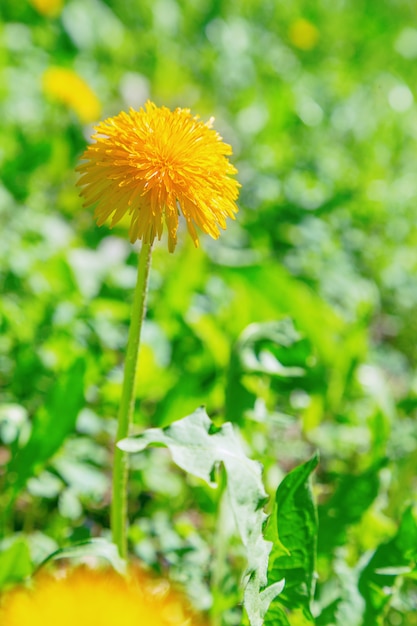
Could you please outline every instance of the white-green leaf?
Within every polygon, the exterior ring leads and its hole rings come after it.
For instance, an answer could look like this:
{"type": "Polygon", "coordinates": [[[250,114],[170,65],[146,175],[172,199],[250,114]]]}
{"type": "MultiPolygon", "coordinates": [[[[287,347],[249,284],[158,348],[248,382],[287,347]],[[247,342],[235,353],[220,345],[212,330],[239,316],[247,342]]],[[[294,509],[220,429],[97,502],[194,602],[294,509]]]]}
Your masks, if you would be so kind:
{"type": "Polygon", "coordinates": [[[168,447],[176,464],[185,471],[204,480],[214,487],[213,478],[216,466],[222,462],[227,474],[227,492],[238,531],[247,553],[247,583],[245,593],[245,605],[251,626],[261,626],[270,601],[280,592],[282,586],[278,584],[263,590],[267,583],[268,556],[271,549],[271,543],[264,540],[262,530],[266,516],[262,509],[267,497],[263,484],[261,465],[247,457],[231,423],[226,423],[219,429],[212,423],[203,408],[199,408],[192,414],[163,429],[150,429],[137,436],[123,440],[117,445],[123,450],[131,453],[143,451],[148,445],[162,445],[168,447]]]}

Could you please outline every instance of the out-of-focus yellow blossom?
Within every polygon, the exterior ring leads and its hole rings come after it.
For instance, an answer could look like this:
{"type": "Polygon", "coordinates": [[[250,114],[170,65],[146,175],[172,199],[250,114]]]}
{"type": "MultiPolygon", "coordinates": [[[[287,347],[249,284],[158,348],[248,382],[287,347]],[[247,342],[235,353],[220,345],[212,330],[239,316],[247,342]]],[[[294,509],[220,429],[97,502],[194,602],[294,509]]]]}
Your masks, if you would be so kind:
{"type": "Polygon", "coordinates": [[[233,218],[238,209],[235,202],[238,196],[239,183],[231,177],[236,173],[236,169],[227,158],[232,152],[231,147],[223,142],[221,136],[211,128],[212,119],[204,123],[188,109],[177,108],[173,111],[148,102],[144,109],[123,112],[102,122],[95,127],[94,143],[89,146],[82,156],[83,163],[76,168],[81,175],[78,185],[82,187],[81,195],[85,198],[84,206],[96,205],[95,214],[98,224],[102,225],[110,218],[112,227],[126,215],[130,216],[130,240],[142,239],[144,243],[152,243],[155,237],[161,238],[165,222],[168,233],[168,246],[171,253],[175,250],[180,209],[185,219],[188,230],[196,246],[199,242],[195,225],[214,238],[219,237],[219,227],[226,229],[226,218],[233,218]]]}
{"type": "Polygon", "coordinates": [[[40,575],[36,578],[31,589],[17,588],[5,594],[0,605],[0,625],[5,626],[170,626],[196,626],[201,623],[191,611],[181,596],[174,591],[166,581],[157,581],[137,569],[131,570],[129,578],[124,578],[111,569],[95,570],[80,566],[62,576],[40,575]]]}
{"type": "Polygon", "coordinates": [[[289,39],[294,46],[304,51],[312,50],[317,44],[319,37],[319,30],[310,22],[303,18],[299,18],[292,23],[289,30],[289,39]]]}
{"type": "Polygon", "coordinates": [[[62,103],[72,109],[77,115],[82,123],[87,123],[95,121],[100,117],[101,111],[101,104],[97,97],[91,88],[77,73],[70,69],[58,67],[50,67],[44,72],[43,79],[43,88],[45,93],[52,99],[62,103]]]}
{"type": "Polygon", "coordinates": [[[29,0],[31,5],[41,14],[50,17],[54,17],[60,14],[65,0],[29,0]]]}

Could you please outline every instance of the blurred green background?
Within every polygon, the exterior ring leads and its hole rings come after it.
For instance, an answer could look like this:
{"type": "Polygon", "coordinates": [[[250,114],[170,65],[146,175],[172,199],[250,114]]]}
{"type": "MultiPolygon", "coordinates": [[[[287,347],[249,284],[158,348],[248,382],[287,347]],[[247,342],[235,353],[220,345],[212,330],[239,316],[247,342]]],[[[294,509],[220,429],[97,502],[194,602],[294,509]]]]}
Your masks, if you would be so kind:
{"type": "MultiPolygon", "coordinates": [[[[167,425],[204,404],[215,423],[234,422],[251,457],[262,461],[267,490],[272,495],[285,473],[320,450],[321,460],[314,486],[319,507],[318,574],[314,612],[317,626],[417,625],[417,530],[413,512],[417,491],[417,209],[417,90],[417,6],[404,0],[357,1],[181,0],[2,0],[0,7],[0,286],[0,467],[4,547],[17,546],[19,580],[56,547],[108,533],[110,462],[138,247],[129,245],[125,228],[98,228],[78,197],[74,169],[97,120],[143,104],[149,98],[159,105],[188,107],[205,120],[215,115],[215,127],[232,147],[242,186],[239,214],[216,243],[203,237],[198,251],[183,231],[175,254],[168,254],[165,239],[155,247],[138,382],[136,419],[138,428],[167,425]]],[[[203,610],[210,606],[210,558],[217,493],[173,468],[165,451],[153,450],[134,458],[130,487],[131,549],[142,560],[181,581],[203,610]]],[[[224,624],[239,624],[239,546],[232,543],[224,584],[224,624]]],[[[307,624],[290,615],[291,626],[307,624]]]]}

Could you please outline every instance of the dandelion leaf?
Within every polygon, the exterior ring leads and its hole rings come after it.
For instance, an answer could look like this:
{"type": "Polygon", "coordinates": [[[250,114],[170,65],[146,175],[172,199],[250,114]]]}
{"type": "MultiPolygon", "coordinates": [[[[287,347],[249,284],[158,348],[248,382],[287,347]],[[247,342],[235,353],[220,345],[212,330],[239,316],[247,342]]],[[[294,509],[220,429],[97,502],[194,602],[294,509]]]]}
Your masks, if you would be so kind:
{"type": "Polygon", "coordinates": [[[264,539],[262,530],[266,517],[262,507],[267,498],[261,475],[262,470],[261,465],[246,456],[231,424],[226,422],[220,429],[212,423],[203,408],[199,408],[192,414],[162,429],[150,429],[139,435],[119,442],[119,447],[127,452],[140,452],[150,445],[162,445],[168,447],[175,463],[185,471],[202,479],[213,486],[214,467],[223,463],[227,476],[227,493],[238,531],[247,555],[247,580],[244,602],[251,626],[262,626],[265,613],[272,598],[281,591],[282,585],[275,581],[273,586],[267,587],[267,572],[268,560],[271,544],[264,539]]]}

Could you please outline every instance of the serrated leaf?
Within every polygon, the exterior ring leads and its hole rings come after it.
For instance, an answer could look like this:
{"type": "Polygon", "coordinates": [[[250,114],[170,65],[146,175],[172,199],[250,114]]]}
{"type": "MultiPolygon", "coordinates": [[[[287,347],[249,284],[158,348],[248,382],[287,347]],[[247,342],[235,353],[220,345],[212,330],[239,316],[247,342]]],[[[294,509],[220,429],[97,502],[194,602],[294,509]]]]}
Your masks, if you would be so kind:
{"type": "Polygon", "coordinates": [[[227,493],[240,537],[246,549],[248,581],[245,592],[245,606],[252,626],[261,626],[267,606],[274,595],[280,591],[280,585],[263,589],[267,583],[267,565],[271,544],[263,539],[262,529],[266,516],[262,509],[267,497],[261,478],[261,465],[246,456],[231,424],[227,423],[220,428],[215,427],[202,407],[192,414],[163,429],[150,429],[139,435],[119,442],[119,447],[127,452],[140,452],[150,445],[162,445],[168,447],[176,464],[185,471],[202,479],[213,486],[214,469],[219,463],[223,464],[227,474],[227,493]]]}
{"type": "Polygon", "coordinates": [[[250,624],[264,624],[264,618],[273,600],[283,591],[285,584],[285,580],[281,580],[271,584],[261,591],[260,590],[259,579],[258,581],[256,573],[246,586],[244,598],[245,608],[250,620],[250,624]]]}
{"type": "Polygon", "coordinates": [[[298,612],[297,623],[304,624],[315,624],[310,609],[314,588],[314,575],[317,533],[318,528],[316,507],[310,487],[310,476],[318,463],[317,453],[312,459],[291,471],[280,484],[277,490],[274,511],[269,521],[266,537],[274,543],[270,556],[268,571],[268,582],[272,583],[283,578],[286,580],[283,592],[272,603],[265,620],[265,625],[276,626],[288,626],[289,622],[286,616],[287,611],[298,612]]]}

